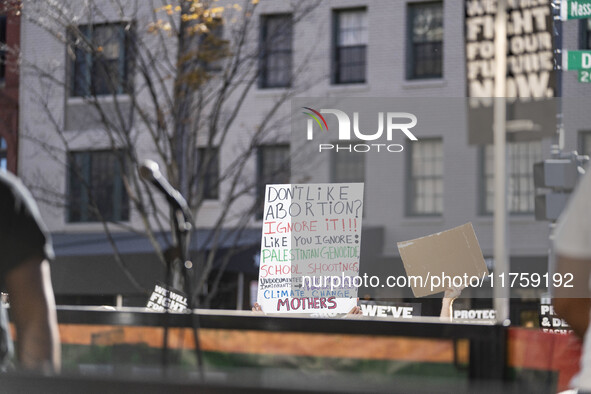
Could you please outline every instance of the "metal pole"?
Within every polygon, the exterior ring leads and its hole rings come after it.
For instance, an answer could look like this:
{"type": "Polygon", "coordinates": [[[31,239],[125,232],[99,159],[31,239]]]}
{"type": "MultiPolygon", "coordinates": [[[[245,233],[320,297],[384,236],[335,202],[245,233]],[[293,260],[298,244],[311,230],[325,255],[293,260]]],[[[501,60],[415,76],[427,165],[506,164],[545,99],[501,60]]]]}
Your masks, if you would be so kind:
{"type": "Polygon", "coordinates": [[[557,108],[557,134],[553,139],[551,150],[552,158],[559,158],[561,153],[564,148],[564,131],[562,107],[562,70],[563,42],[562,33],[563,23],[560,18],[561,3],[558,0],[553,3],[553,21],[554,23],[553,30],[555,53],[555,61],[557,72],[555,97],[558,97],[557,108]]]}
{"type": "Polygon", "coordinates": [[[494,202],[494,270],[496,279],[493,291],[494,305],[496,312],[497,322],[505,322],[509,317],[509,286],[499,286],[499,274],[507,274],[509,270],[507,226],[507,179],[506,156],[506,109],[505,105],[506,85],[506,61],[507,37],[506,0],[498,0],[495,22],[495,61],[496,65],[495,76],[494,125],[494,161],[495,165],[494,182],[495,187],[494,202]]]}
{"type": "Polygon", "coordinates": [[[237,284],[237,295],[236,310],[242,310],[243,308],[243,302],[244,296],[243,298],[245,276],[243,272],[238,273],[237,284]]]}
{"type": "MultiPolygon", "coordinates": [[[[553,4],[553,20],[554,24],[553,29],[556,65],[557,73],[556,88],[555,97],[557,97],[557,134],[553,139],[550,153],[552,158],[560,158],[564,147],[564,128],[563,119],[562,96],[562,78],[563,70],[562,66],[563,46],[563,42],[562,33],[563,23],[560,18],[561,13],[561,9],[566,10],[566,5],[557,0],[553,4]]],[[[555,223],[551,222],[549,225],[549,240],[548,263],[548,272],[551,277],[556,270],[556,265],[554,253],[554,237],[555,223]]],[[[553,290],[550,286],[548,293],[553,296],[553,290]]]]}

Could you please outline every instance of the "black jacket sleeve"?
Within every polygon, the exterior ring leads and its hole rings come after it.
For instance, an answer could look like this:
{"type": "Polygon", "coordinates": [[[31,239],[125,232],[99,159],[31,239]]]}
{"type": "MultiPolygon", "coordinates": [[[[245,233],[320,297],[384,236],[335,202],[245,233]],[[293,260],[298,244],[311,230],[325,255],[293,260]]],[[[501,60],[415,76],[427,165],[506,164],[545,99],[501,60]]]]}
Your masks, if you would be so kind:
{"type": "Polygon", "coordinates": [[[36,257],[51,259],[53,255],[50,237],[41,219],[38,208],[29,192],[17,178],[7,173],[0,173],[0,284],[4,283],[6,273],[24,261],[36,257]]]}

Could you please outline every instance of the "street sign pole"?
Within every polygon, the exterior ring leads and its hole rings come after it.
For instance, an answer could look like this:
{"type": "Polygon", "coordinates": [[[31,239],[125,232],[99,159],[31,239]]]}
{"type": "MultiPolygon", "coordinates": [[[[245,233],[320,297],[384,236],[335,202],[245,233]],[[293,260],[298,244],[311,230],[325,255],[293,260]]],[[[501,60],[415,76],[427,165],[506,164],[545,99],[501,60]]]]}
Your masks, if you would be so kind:
{"type": "MultiPolygon", "coordinates": [[[[494,161],[495,165],[494,182],[495,187],[494,202],[494,269],[495,275],[502,274],[508,275],[509,270],[507,226],[507,183],[506,148],[506,79],[507,67],[506,63],[507,39],[506,0],[498,0],[495,22],[495,61],[496,65],[495,76],[494,125],[494,161]]],[[[504,323],[509,317],[509,287],[496,286],[493,290],[494,304],[497,322],[504,323]]]]}
{"type": "MultiPolygon", "coordinates": [[[[568,56],[567,51],[563,51],[563,43],[562,32],[565,10],[568,5],[567,0],[563,0],[560,4],[560,9],[561,17],[554,16],[554,45],[556,49],[555,56],[558,58],[556,64],[558,65],[556,98],[558,96],[557,129],[557,134],[554,138],[551,148],[551,158],[559,158],[564,147],[564,130],[563,119],[562,96],[562,81],[563,71],[567,69],[568,56]]],[[[553,275],[556,270],[556,265],[554,253],[554,237],[555,223],[549,222],[549,240],[548,263],[548,271],[549,275],[553,275]]],[[[553,289],[548,287],[548,294],[553,297],[553,289]]]]}

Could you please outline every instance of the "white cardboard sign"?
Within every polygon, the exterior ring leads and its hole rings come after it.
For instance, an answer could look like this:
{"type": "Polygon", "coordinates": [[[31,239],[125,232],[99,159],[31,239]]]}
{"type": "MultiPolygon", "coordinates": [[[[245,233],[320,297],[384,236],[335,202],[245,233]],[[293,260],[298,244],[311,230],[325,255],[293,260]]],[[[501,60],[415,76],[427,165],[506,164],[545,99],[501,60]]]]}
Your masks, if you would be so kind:
{"type": "Polygon", "coordinates": [[[363,202],[363,183],[339,183],[335,184],[289,184],[267,185],[265,195],[259,275],[258,302],[265,313],[347,313],[357,304],[357,290],[352,281],[359,274],[359,264],[363,202]],[[338,277],[342,282],[337,287],[334,277],[338,277]]]}

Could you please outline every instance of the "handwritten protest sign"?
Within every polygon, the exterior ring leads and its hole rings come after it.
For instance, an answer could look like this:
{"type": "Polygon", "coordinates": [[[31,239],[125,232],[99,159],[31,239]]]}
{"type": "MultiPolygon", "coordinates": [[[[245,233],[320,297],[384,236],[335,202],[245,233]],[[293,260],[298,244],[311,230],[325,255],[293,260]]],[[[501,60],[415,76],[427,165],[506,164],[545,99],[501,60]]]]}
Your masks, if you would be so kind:
{"type": "Polygon", "coordinates": [[[357,293],[354,280],[358,276],[361,236],[361,227],[363,203],[363,183],[337,184],[293,184],[267,185],[265,194],[259,276],[258,302],[265,313],[317,313],[321,312],[346,313],[357,303],[357,293]]]}

